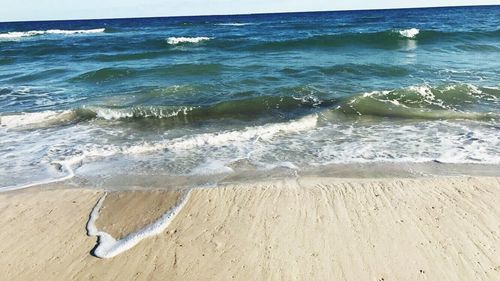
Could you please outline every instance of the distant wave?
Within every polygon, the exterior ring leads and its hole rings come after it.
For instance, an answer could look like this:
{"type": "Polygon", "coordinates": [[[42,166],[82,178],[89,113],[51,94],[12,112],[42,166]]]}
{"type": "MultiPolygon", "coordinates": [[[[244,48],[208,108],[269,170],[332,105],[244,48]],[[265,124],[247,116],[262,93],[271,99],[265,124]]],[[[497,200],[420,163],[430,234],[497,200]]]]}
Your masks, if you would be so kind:
{"type": "Polygon", "coordinates": [[[283,74],[284,73],[290,76],[295,77],[299,77],[305,73],[303,72],[309,72],[314,71],[326,75],[367,75],[384,77],[406,76],[411,72],[408,68],[401,66],[388,65],[380,64],[362,64],[348,63],[346,64],[339,64],[327,66],[318,66],[305,68],[301,68],[287,67],[281,70],[283,74]]]}
{"type": "Polygon", "coordinates": [[[211,39],[212,38],[206,37],[170,37],[167,39],[167,43],[171,45],[175,45],[183,43],[198,43],[203,41],[207,41],[211,39]]]}
{"type": "Polygon", "coordinates": [[[466,44],[460,44],[453,46],[457,49],[463,51],[470,52],[468,51],[487,52],[500,52],[500,47],[498,47],[493,44],[478,44],[468,43],[466,44]]]}
{"type": "Polygon", "coordinates": [[[193,64],[181,64],[167,65],[158,67],[146,68],[109,67],[94,70],[83,73],[73,78],[73,81],[93,83],[99,83],[117,81],[121,81],[128,79],[136,78],[142,75],[167,75],[186,76],[209,75],[217,74],[228,66],[216,63],[208,64],[191,63],[193,64]]]}
{"type": "Polygon", "coordinates": [[[19,32],[13,32],[1,33],[0,35],[0,39],[17,39],[25,37],[29,37],[42,35],[49,34],[68,35],[77,34],[89,34],[100,33],[105,32],[105,28],[98,28],[98,29],[76,30],[62,30],[58,29],[44,30],[38,30],[19,32]]]}
{"type": "Polygon", "coordinates": [[[301,38],[294,38],[276,41],[264,41],[258,42],[248,48],[259,51],[296,49],[309,48],[321,48],[340,47],[348,45],[367,45],[382,48],[394,48],[399,46],[399,35],[391,31],[385,31],[387,32],[363,33],[350,33],[334,34],[318,35],[301,38]]]}
{"type": "MultiPolygon", "coordinates": [[[[492,31],[456,32],[449,32],[433,30],[421,30],[414,28],[401,30],[389,30],[376,32],[362,33],[350,33],[328,34],[299,38],[287,38],[274,41],[257,41],[248,48],[259,51],[299,49],[310,48],[325,48],[349,46],[367,46],[384,49],[397,49],[402,47],[403,40],[417,40],[419,43],[426,44],[439,42],[443,40],[454,41],[461,43],[465,42],[469,43],[473,39],[487,38],[488,39],[500,37],[500,30],[492,31]]],[[[228,48],[229,47],[240,48],[241,44],[236,41],[226,41],[218,40],[213,46],[228,48]]]]}
{"type": "Polygon", "coordinates": [[[214,25],[223,26],[242,26],[251,25],[251,23],[217,23],[214,25]]]}
{"type": "Polygon", "coordinates": [[[420,32],[420,30],[416,28],[410,28],[412,29],[399,30],[398,33],[402,36],[411,39],[415,38],[420,32]]]}

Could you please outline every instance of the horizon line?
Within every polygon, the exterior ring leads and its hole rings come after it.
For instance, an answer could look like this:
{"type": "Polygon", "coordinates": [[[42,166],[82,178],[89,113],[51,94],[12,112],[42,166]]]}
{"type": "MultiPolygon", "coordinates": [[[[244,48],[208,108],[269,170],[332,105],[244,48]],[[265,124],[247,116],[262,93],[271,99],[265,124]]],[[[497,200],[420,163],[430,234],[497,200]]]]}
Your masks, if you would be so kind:
{"type": "Polygon", "coordinates": [[[167,18],[182,18],[217,17],[221,17],[228,16],[226,17],[248,16],[271,15],[308,13],[351,12],[374,11],[406,10],[432,9],[453,8],[482,7],[495,7],[500,6],[500,4],[481,4],[477,5],[460,5],[456,6],[450,5],[438,6],[404,7],[373,9],[370,8],[366,9],[352,9],[330,10],[321,10],[299,11],[270,12],[245,13],[225,14],[205,14],[187,15],[165,16],[123,17],[105,18],[107,17],[99,18],[88,18],[66,19],[51,19],[29,20],[0,21],[0,24],[9,23],[25,23],[48,22],[78,21],[116,20],[133,19],[144,19],[167,18]]]}

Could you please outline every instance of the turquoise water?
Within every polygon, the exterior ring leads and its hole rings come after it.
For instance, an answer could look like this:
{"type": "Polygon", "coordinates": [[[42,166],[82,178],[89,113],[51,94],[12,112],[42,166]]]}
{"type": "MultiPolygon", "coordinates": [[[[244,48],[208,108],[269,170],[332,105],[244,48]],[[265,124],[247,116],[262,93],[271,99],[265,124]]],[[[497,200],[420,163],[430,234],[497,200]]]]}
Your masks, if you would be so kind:
{"type": "Polygon", "coordinates": [[[287,169],[294,171],[335,163],[426,162],[500,164],[500,6],[378,11],[108,20],[10,23],[0,24],[0,186],[9,187],[76,177],[80,179],[122,176],[199,176],[233,174],[243,170],[287,169]]]}

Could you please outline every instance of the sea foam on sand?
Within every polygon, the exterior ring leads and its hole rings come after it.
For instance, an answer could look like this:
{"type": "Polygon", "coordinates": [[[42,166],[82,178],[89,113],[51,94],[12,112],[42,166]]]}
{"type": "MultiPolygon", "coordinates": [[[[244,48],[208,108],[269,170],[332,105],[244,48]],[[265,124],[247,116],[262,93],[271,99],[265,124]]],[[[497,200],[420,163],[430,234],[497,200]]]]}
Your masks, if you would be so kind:
{"type": "Polygon", "coordinates": [[[99,231],[96,226],[95,223],[99,216],[99,212],[106,197],[106,194],[100,198],[94,207],[90,215],[86,228],[89,236],[98,236],[98,242],[93,252],[94,255],[101,258],[112,258],[121,253],[130,249],[139,243],[143,239],[159,234],[165,230],[171,222],[184,206],[187,202],[191,193],[188,191],[179,201],[176,205],[165,213],[155,222],[137,231],[132,233],[121,239],[117,240],[109,234],[103,231],[99,231]]]}

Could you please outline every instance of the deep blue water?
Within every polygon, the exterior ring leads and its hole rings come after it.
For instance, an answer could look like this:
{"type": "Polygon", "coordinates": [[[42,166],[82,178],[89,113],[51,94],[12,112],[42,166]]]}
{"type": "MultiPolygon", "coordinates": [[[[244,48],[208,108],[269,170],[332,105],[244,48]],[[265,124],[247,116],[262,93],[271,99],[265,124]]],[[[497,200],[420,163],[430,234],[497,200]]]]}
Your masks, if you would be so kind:
{"type": "Polygon", "coordinates": [[[73,176],[73,172],[83,178],[109,175],[197,175],[233,173],[241,169],[272,169],[278,167],[295,170],[332,163],[398,162],[500,163],[500,104],[500,6],[475,7],[229,16],[6,23],[0,23],[0,187],[73,176]]]}

